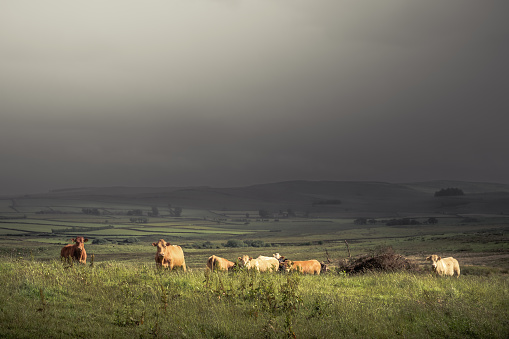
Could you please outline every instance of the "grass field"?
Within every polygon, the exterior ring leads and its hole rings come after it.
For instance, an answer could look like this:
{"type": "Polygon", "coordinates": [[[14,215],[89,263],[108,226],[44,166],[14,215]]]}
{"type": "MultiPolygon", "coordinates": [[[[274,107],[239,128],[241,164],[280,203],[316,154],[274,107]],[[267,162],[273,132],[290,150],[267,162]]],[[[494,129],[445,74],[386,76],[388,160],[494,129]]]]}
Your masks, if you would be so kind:
{"type": "Polygon", "coordinates": [[[93,267],[80,265],[69,267],[55,260],[45,261],[3,258],[0,262],[2,291],[0,295],[0,337],[18,338],[51,337],[118,338],[122,337],[157,338],[288,338],[373,337],[384,338],[403,337],[421,338],[438,337],[461,338],[505,338],[509,330],[509,286],[507,276],[497,275],[491,277],[468,275],[459,278],[437,278],[428,273],[381,273],[350,276],[331,274],[316,276],[302,276],[294,274],[263,274],[244,272],[226,274],[201,271],[182,273],[156,270],[153,265],[115,262],[96,263],[93,267]]]}
{"type": "Polygon", "coordinates": [[[356,218],[337,217],[305,218],[301,217],[260,219],[255,210],[230,211],[187,209],[182,217],[172,217],[161,207],[159,217],[147,216],[144,222],[133,222],[126,212],[141,208],[145,214],[151,211],[150,205],[118,202],[100,203],[88,200],[66,200],[24,199],[18,201],[0,200],[0,323],[0,337],[21,338],[69,336],[91,338],[117,337],[164,338],[292,338],[368,337],[389,338],[397,337],[506,338],[509,326],[509,216],[488,214],[450,215],[433,214],[405,215],[423,223],[416,225],[387,226],[385,218],[377,218],[374,223],[358,224],[356,218]],[[315,259],[329,263],[332,272],[318,276],[303,276],[283,274],[255,274],[247,272],[209,274],[205,268],[207,258],[213,254],[235,261],[241,255],[271,255],[277,252],[294,260],[315,259]],[[341,262],[372,254],[387,246],[415,263],[420,269],[416,272],[382,272],[351,276],[337,269],[341,262]],[[161,237],[184,248],[188,272],[156,271],[154,261],[155,248],[150,244],[161,237]],[[460,278],[438,278],[432,275],[425,257],[433,253],[458,258],[463,272],[460,278]],[[87,265],[72,265],[60,262],[59,255],[61,247],[78,234],[90,238],[85,247],[89,257],[87,265]],[[82,208],[100,209],[100,215],[82,214],[82,208]],[[430,217],[437,218],[438,224],[424,223],[430,217]],[[224,246],[235,240],[233,247],[224,246]]]}

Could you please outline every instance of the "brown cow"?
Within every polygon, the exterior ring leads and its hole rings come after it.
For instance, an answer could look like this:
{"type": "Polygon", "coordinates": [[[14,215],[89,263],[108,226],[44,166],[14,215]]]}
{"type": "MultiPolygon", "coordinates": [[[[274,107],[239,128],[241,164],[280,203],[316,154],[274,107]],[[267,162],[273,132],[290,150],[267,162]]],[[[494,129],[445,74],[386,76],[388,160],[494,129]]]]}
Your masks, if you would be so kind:
{"type": "Polygon", "coordinates": [[[287,272],[295,271],[306,274],[310,274],[319,275],[322,269],[322,265],[317,260],[297,261],[286,260],[282,264],[284,268],[287,272]]]}
{"type": "Polygon", "coordinates": [[[442,258],[437,255],[432,255],[428,257],[427,256],[426,260],[431,261],[433,270],[439,275],[444,276],[442,275],[453,276],[456,274],[458,278],[460,275],[460,269],[458,261],[452,257],[442,258]]]}
{"type": "Polygon", "coordinates": [[[86,238],[79,236],[70,240],[75,244],[69,244],[65,246],[61,249],[61,258],[70,258],[80,263],[86,264],[87,255],[84,246],[84,242],[88,242],[88,238],[86,238]]]}
{"type": "Polygon", "coordinates": [[[247,255],[243,255],[243,256],[238,258],[240,268],[241,267],[245,267],[248,269],[254,269],[260,272],[270,271],[268,272],[278,271],[279,264],[278,260],[273,257],[260,256],[255,259],[252,258],[247,255]]]}
{"type": "Polygon", "coordinates": [[[176,245],[172,245],[161,238],[158,242],[151,243],[158,248],[155,257],[155,261],[157,266],[166,268],[169,267],[171,271],[175,267],[182,267],[184,271],[186,271],[186,267],[183,250],[180,246],[176,245]]]}
{"type": "Polygon", "coordinates": [[[231,269],[232,269],[235,264],[235,263],[228,260],[214,255],[213,255],[209,257],[207,261],[207,265],[208,269],[213,270],[227,271],[231,269]]]}

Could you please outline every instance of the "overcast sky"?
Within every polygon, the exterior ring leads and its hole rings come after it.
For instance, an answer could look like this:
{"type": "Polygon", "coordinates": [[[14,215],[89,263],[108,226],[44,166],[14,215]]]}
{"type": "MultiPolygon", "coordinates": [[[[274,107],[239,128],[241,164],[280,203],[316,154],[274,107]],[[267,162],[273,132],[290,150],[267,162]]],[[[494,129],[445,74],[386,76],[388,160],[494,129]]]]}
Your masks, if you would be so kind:
{"type": "Polygon", "coordinates": [[[291,180],[347,180],[405,182],[444,179],[509,183],[509,1],[480,0],[363,0],[107,0],[0,0],[0,194],[44,192],[51,189],[91,186],[172,186],[205,185],[223,187],[291,180]]]}

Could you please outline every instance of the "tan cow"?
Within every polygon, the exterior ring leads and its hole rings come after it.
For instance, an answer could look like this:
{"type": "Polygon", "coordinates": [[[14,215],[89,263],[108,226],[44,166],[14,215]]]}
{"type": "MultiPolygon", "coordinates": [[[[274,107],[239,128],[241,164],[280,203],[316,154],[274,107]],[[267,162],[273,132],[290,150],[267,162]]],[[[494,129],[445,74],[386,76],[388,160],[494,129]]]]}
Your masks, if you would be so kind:
{"type": "Polygon", "coordinates": [[[247,255],[243,255],[243,256],[238,258],[240,268],[241,267],[245,267],[248,269],[254,269],[260,272],[266,272],[266,271],[270,272],[277,271],[279,266],[278,260],[273,257],[260,256],[255,259],[252,258],[247,255]]]}
{"type": "Polygon", "coordinates": [[[227,271],[231,269],[236,264],[224,258],[223,258],[213,255],[209,257],[207,261],[207,265],[208,269],[212,270],[227,271]]]}
{"type": "Polygon", "coordinates": [[[84,242],[88,242],[88,238],[86,238],[79,236],[70,240],[75,244],[69,244],[65,246],[61,249],[61,258],[70,258],[80,263],[86,264],[87,255],[84,246],[84,242]]]}
{"type": "Polygon", "coordinates": [[[184,271],[186,271],[186,267],[183,250],[180,246],[176,245],[172,245],[162,239],[157,242],[152,243],[153,246],[157,247],[157,251],[155,257],[155,261],[157,266],[167,268],[168,266],[171,271],[175,267],[182,267],[184,271]]]}
{"type": "Polygon", "coordinates": [[[456,274],[458,278],[460,275],[460,269],[458,261],[452,257],[442,258],[437,255],[431,255],[425,259],[432,262],[432,268],[438,275],[442,276],[446,275],[447,276],[453,276],[456,274]]]}
{"type": "Polygon", "coordinates": [[[287,260],[282,263],[284,270],[288,272],[295,271],[305,274],[310,274],[319,275],[322,269],[322,265],[317,260],[297,261],[287,260]]]}

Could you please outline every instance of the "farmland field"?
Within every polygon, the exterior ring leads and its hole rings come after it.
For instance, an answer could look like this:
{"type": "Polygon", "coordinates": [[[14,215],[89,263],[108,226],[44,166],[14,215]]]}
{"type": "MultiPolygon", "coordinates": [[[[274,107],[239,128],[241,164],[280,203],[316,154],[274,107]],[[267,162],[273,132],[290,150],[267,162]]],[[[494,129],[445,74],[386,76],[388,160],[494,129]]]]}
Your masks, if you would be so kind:
{"type": "MultiPolygon", "coordinates": [[[[129,211],[141,210],[145,216],[152,210],[145,201],[111,202],[95,202],[90,200],[36,199],[0,199],[0,242],[7,247],[39,243],[43,246],[66,244],[73,236],[82,235],[90,239],[87,248],[90,253],[97,253],[96,260],[101,261],[112,259],[101,257],[102,249],[109,246],[122,247],[121,253],[135,252],[133,244],[145,244],[141,252],[133,256],[133,260],[140,261],[141,253],[147,255],[146,263],[151,261],[151,242],[161,238],[182,245],[190,255],[195,251],[205,251],[199,266],[203,267],[203,257],[219,251],[232,251],[232,259],[244,252],[270,255],[274,252],[283,252],[297,259],[316,258],[320,260],[338,260],[367,253],[374,248],[382,246],[391,246],[403,255],[414,256],[420,261],[431,252],[453,254],[457,257],[473,253],[486,253],[502,257],[496,263],[500,268],[509,269],[509,262],[504,257],[509,251],[508,239],[509,217],[504,215],[483,214],[449,215],[414,215],[419,225],[387,225],[387,218],[374,218],[368,223],[359,225],[355,218],[336,218],[332,217],[308,218],[300,217],[262,218],[256,214],[256,210],[219,210],[185,209],[181,217],[171,216],[166,207],[159,206],[159,215],[142,217],[127,215],[129,211]],[[97,215],[82,213],[87,208],[97,208],[97,215]],[[430,216],[436,219],[437,224],[425,224],[430,216]],[[235,240],[234,247],[223,247],[230,240],[235,240]],[[256,247],[246,245],[254,242],[256,247]],[[12,209],[13,204],[18,213],[12,209]]],[[[59,248],[52,248],[57,259],[59,248]]]]}
{"type": "Polygon", "coordinates": [[[277,212],[262,218],[255,209],[224,209],[184,208],[181,216],[176,216],[163,204],[156,205],[143,199],[95,201],[89,198],[57,199],[34,199],[26,198],[0,200],[0,263],[2,290],[0,294],[0,337],[115,337],[271,338],[306,337],[327,338],[334,332],[349,337],[399,337],[504,338],[509,328],[509,215],[488,213],[386,213],[367,213],[365,218],[359,218],[349,211],[338,213],[320,205],[317,216],[291,215],[277,212]],[[254,257],[279,253],[293,260],[315,259],[328,264],[330,271],[319,276],[301,276],[289,274],[211,273],[205,269],[208,257],[213,254],[232,260],[244,254],[254,257]],[[342,264],[373,255],[387,247],[416,265],[417,270],[410,272],[374,272],[361,275],[347,275],[342,270],[342,264]],[[183,247],[188,273],[155,270],[153,242],[161,238],[183,247]],[[87,237],[88,265],[72,265],[60,263],[60,248],[77,235],[87,237]],[[456,257],[463,273],[459,279],[434,277],[425,258],[431,254],[456,257]],[[434,326],[434,319],[444,319],[444,326],[434,326]],[[390,224],[404,216],[407,224],[390,224]]]}

